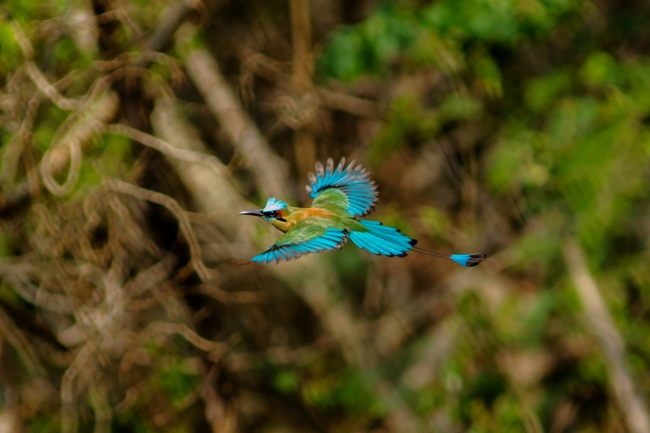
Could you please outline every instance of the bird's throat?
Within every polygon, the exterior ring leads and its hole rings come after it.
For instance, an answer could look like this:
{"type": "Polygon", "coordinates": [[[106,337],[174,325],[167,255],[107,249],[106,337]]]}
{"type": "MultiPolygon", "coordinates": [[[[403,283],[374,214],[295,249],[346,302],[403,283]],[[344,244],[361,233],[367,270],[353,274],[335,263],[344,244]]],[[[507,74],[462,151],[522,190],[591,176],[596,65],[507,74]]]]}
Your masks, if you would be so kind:
{"type": "Polygon", "coordinates": [[[296,223],[291,220],[288,219],[283,221],[279,220],[274,220],[270,221],[271,224],[281,231],[286,233],[289,230],[294,227],[296,223]]]}

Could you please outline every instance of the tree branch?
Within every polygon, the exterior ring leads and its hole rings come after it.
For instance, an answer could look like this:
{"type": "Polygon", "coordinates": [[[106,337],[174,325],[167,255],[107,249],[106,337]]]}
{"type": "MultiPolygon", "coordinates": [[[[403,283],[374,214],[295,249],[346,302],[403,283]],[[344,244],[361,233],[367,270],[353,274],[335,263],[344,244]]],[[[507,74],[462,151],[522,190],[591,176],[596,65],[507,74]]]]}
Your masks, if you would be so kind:
{"type": "Polygon", "coordinates": [[[628,369],[624,351],[624,341],[617,329],[602,297],[596,282],[588,270],[583,252],[574,241],[570,241],[565,244],[564,254],[568,269],[581,302],[589,328],[600,343],[610,377],[610,382],[619,407],[623,414],[630,433],[650,433],[650,422],[644,404],[634,389],[634,382],[628,369]]]}
{"type": "Polygon", "coordinates": [[[269,197],[287,191],[288,180],[286,163],[274,153],[254,123],[239,103],[230,86],[219,70],[219,66],[213,56],[201,45],[193,41],[195,34],[195,28],[188,25],[177,39],[176,48],[183,58],[188,74],[205,100],[208,106],[233,145],[246,160],[255,179],[259,190],[269,197]]]}

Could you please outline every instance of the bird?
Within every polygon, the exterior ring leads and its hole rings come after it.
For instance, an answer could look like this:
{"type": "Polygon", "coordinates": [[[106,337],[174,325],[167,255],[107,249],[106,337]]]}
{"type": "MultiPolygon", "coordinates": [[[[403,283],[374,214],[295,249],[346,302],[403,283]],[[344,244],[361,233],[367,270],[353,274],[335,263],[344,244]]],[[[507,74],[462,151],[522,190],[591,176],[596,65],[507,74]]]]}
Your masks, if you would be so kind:
{"type": "Polygon", "coordinates": [[[462,266],[471,267],[478,265],[488,256],[484,253],[460,254],[444,254],[416,247],[417,240],[404,235],[399,229],[385,225],[381,222],[362,218],[371,213],[378,204],[378,194],[377,187],[370,174],[362,165],[356,165],[354,160],[347,165],[344,156],[335,168],[333,158],[328,158],[324,167],[319,161],[315,165],[315,173],[308,173],[309,184],[306,188],[313,201],[310,207],[304,208],[290,206],[285,202],[274,197],[268,198],[264,208],[243,211],[238,214],[260,217],[284,233],[270,248],[252,258],[252,262],[264,263],[286,261],[308,254],[341,249],[348,239],[358,247],[377,255],[392,257],[403,257],[412,251],[431,256],[450,259],[462,266]]]}

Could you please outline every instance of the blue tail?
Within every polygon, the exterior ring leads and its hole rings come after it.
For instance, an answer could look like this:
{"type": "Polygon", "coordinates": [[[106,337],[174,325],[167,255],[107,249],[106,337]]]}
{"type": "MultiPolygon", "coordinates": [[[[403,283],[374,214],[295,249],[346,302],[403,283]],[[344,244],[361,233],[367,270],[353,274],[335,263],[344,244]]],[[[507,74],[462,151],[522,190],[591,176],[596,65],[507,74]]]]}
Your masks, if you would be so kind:
{"type": "Polygon", "coordinates": [[[351,231],[348,235],[349,239],[360,248],[375,254],[387,256],[397,256],[404,257],[413,247],[417,241],[404,235],[397,229],[392,227],[384,226],[381,222],[369,220],[358,220],[362,225],[369,230],[365,232],[357,231],[351,231]]]}

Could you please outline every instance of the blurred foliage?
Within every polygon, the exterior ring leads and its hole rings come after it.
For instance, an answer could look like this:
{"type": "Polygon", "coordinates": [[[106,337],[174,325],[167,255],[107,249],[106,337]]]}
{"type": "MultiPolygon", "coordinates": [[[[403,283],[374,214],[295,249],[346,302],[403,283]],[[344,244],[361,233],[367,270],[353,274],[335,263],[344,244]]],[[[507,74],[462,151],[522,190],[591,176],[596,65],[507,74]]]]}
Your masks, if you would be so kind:
{"type": "Polygon", "coordinates": [[[642,2],[567,0],[482,0],[310,2],[312,35],[288,14],[286,2],[207,1],[183,15],[184,26],[167,25],[177,2],[16,1],[0,6],[0,386],[1,416],[13,431],[250,432],[326,431],[573,432],[632,432],[613,390],[611,371],[571,280],[563,249],[567,240],[577,239],[623,341],[636,392],[650,400],[650,269],[648,262],[650,231],[650,6],[642,2]],[[419,246],[444,251],[488,251],[490,258],[478,268],[460,269],[414,253],[403,259],[376,258],[351,247],[275,267],[241,264],[277,234],[259,221],[233,221],[238,211],[216,201],[207,209],[200,204],[209,189],[220,188],[221,199],[259,197],[266,188],[240,143],[231,139],[191,71],[194,50],[205,50],[223,72],[230,92],[239,96],[270,153],[288,162],[290,182],[276,197],[299,203],[305,171],[316,159],[351,157],[371,167],[382,195],[375,217],[420,240],[419,246]],[[186,180],[192,173],[205,181],[199,165],[177,165],[181,157],[115,126],[125,126],[188,150],[162,133],[154,114],[168,98],[176,104],[175,118],[201,147],[223,164],[213,170],[228,181],[205,190],[186,180]],[[307,74],[296,73],[296,40],[308,43],[310,66],[307,74]],[[195,256],[197,247],[210,272],[202,273],[195,256]],[[198,35],[177,48],[192,26],[198,35]],[[145,50],[169,31],[155,51],[145,50]]]}

